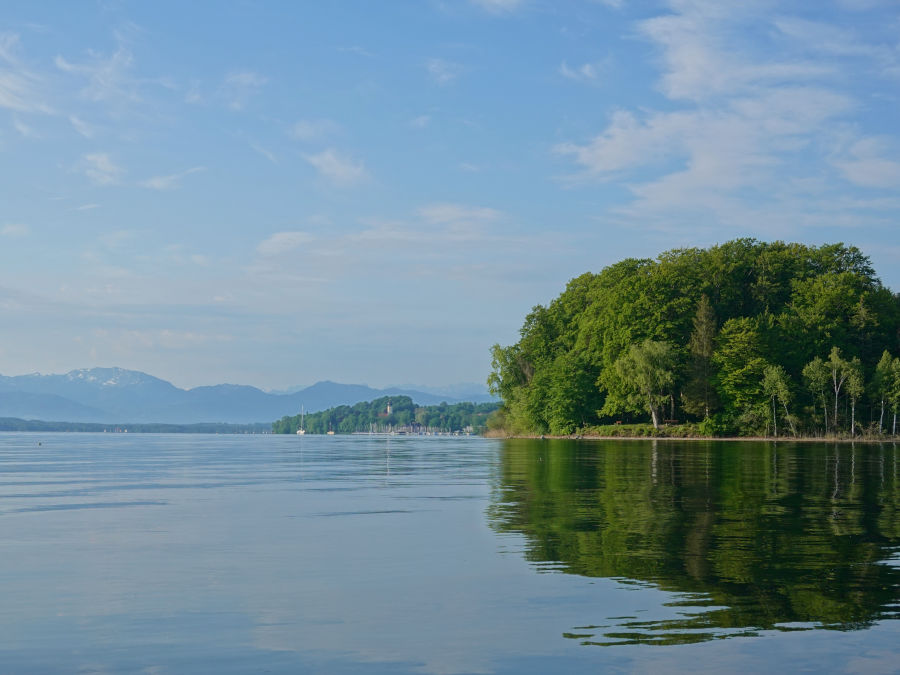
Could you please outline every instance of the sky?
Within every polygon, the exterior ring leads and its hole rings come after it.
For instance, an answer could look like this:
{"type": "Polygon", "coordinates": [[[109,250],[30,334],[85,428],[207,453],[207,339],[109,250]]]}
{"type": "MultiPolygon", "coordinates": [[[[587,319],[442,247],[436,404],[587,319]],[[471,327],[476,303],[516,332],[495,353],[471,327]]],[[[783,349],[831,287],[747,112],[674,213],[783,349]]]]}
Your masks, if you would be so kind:
{"type": "Polygon", "coordinates": [[[11,375],[111,365],[142,370],[184,387],[231,382],[275,389],[327,380],[374,385],[484,382],[490,368],[490,345],[514,343],[527,311],[558,296],[569,279],[628,257],[654,257],[668,248],[711,245],[739,237],[821,244],[842,241],[864,250],[887,287],[900,289],[900,0],[751,0],[735,4],[714,0],[389,0],[173,2],[4,0],[0,9],[0,374],[11,375]]]}

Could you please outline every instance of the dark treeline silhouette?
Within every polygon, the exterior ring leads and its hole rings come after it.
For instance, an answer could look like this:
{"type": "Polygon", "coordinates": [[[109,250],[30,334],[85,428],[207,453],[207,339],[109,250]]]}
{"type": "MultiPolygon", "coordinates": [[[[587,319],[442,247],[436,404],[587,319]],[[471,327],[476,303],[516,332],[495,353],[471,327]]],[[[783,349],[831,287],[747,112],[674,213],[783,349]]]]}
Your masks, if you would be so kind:
{"type": "MultiPolygon", "coordinates": [[[[313,434],[322,434],[332,431],[336,433],[381,432],[401,430],[426,433],[449,433],[466,431],[477,433],[484,428],[487,418],[499,407],[499,403],[463,403],[417,406],[409,396],[380,397],[370,402],[361,402],[352,406],[344,405],[303,416],[303,424],[306,431],[313,434]]],[[[273,433],[296,433],[301,423],[301,414],[293,416],[286,416],[272,424],[273,433]]]]}

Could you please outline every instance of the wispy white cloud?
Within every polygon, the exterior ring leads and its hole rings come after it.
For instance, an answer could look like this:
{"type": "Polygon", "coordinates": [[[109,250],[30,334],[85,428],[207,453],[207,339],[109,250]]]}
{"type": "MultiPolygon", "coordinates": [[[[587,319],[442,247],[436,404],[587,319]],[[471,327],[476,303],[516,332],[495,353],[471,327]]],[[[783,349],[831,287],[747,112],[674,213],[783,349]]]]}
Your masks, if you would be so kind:
{"type": "Polygon", "coordinates": [[[660,47],[663,71],[659,86],[668,97],[678,100],[705,101],[724,95],[746,93],[757,87],[796,82],[806,82],[833,74],[833,68],[815,62],[786,57],[779,59],[764,55],[743,52],[742,30],[748,25],[763,21],[763,8],[758,4],[727,5],[708,0],[671,0],[673,13],[645,20],[639,24],[639,31],[660,47]]]}
{"type": "Polygon", "coordinates": [[[12,33],[0,32],[0,108],[4,108],[21,113],[51,113],[52,109],[45,103],[39,90],[40,78],[31,71],[18,57],[19,45],[19,35],[12,33]]]}
{"type": "Polygon", "coordinates": [[[884,156],[892,154],[896,157],[900,157],[900,153],[896,153],[890,138],[865,138],[854,142],[843,157],[831,161],[843,174],[852,183],[869,188],[879,188],[897,190],[900,185],[900,161],[884,156]]]}
{"type": "Polygon", "coordinates": [[[86,138],[89,139],[93,138],[95,134],[95,128],[75,115],[70,115],[68,120],[77,133],[86,138]]]}
{"type": "Polygon", "coordinates": [[[163,249],[163,253],[158,257],[165,262],[172,263],[176,265],[184,267],[188,266],[205,268],[210,266],[213,262],[212,258],[208,255],[203,253],[189,252],[183,244],[170,244],[163,249]]]}
{"type": "MultiPolygon", "coordinates": [[[[80,87],[78,91],[80,98],[104,107],[106,113],[113,117],[128,116],[143,116],[155,100],[150,94],[151,88],[173,90],[177,88],[169,77],[149,77],[139,73],[132,50],[133,40],[142,34],[142,30],[135,24],[126,22],[113,32],[116,47],[112,51],[106,52],[90,49],[75,57],[59,54],[53,60],[58,72],[70,77],[62,78],[67,84],[70,80],[80,87]]],[[[93,137],[93,128],[72,113],[68,119],[78,133],[86,137],[93,137]]],[[[56,80],[62,79],[57,75],[56,80]]]]}
{"type": "Polygon", "coordinates": [[[782,44],[783,39],[795,40],[795,33],[813,28],[777,18],[783,30],[772,30],[774,44],[762,49],[746,40],[747,25],[763,29],[774,21],[756,5],[725,6],[713,0],[670,0],[671,13],[640,22],[639,31],[659,49],[661,71],[659,89],[679,106],[675,111],[614,111],[605,129],[587,142],[558,144],[555,151],[574,160],[584,171],[571,180],[615,181],[631,194],[632,200],[609,214],[629,222],[677,227],[685,223],[711,222],[739,227],[757,217],[759,223],[793,221],[795,227],[803,224],[802,178],[821,177],[821,167],[829,162],[855,183],[877,188],[895,180],[897,167],[888,155],[864,145],[843,144],[851,149],[839,154],[833,153],[834,139],[846,133],[846,119],[860,104],[840,86],[841,79],[835,65],[809,59],[794,43],[782,44]],[[773,220],[768,212],[781,208],[785,216],[773,220]],[[808,162],[817,155],[819,164],[808,162]],[[760,214],[763,203],[768,213],[760,214]]]}
{"type": "Polygon", "coordinates": [[[368,173],[363,163],[344,155],[333,149],[329,148],[319,153],[303,155],[305,159],[325,178],[335,185],[348,186],[361,182],[368,178],[368,173]]]}
{"type": "Polygon", "coordinates": [[[10,63],[17,61],[15,53],[18,49],[19,41],[19,36],[16,34],[8,32],[2,32],[0,35],[0,60],[10,63]]]}
{"type": "Polygon", "coordinates": [[[310,242],[315,238],[309,233],[301,231],[286,231],[275,233],[261,242],[257,247],[258,253],[264,256],[274,256],[284,254],[293,251],[310,242]]]}
{"type": "Polygon", "coordinates": [[[775,27],[799,49],[818,56],[828,56],[840,58],[862,58],[872,64],[884,74],[892,75],[900,64],[900,46],[895,42],[875,43],[870,39],[866,39],[849,29],[819,21],[793,17],[780,17],[774,20],[775,27]]]}
{"type": "Polygon", "coordinates": [[[416,129],[422,129],[428,126],[431,121],[431,117],[428,115],[420,115],[410,120],[410,126],[416,129]]]}
{"type": "Polygon", "coordinates": [[[87,211],[96,209],[101,207],[96,203],[88,203],[73,208],[72,210],[77,211],[87,211]]]}
{"type": "Polygon", "coordinates": [[[24,138],[39,138],[39,134],[31,127],[26,124],[20,119],[18,117],[14,116],[12,121],[14,129],[24,138]]]}
{"type": "Polygon", "coordinates": [[[268,81],[267,77],[249,70],[236,70],[227,74],[222,85],[221,91],[226,100],[229,107],[234,110],[242,110],[251,98],[257,95],[268,81]]]}
{"type": "Polygon", "coordinates": [[[117,184],[125,173],[125,169],[116,164],[107,153],[90,153],[84,155],[82,159],[82,167],[85,174],[91,181],[97,185],[105,186],[117,184]]]}
{"type": "Polygon", "coordinates": [[[250,142],[250,146],[253,150],[261,155],[276,165],[278,162],[278,157],[270,150],[266,148],[255,142],[250,142]]]}
{"type": "MultiPolygon", "coordinates": [[[[396,280],[410,280],[426,277],[439,277],[445,282],[448,276],[464,269],[470,272],[483,264],[482,258],[489,258],[488,252],[501,242],[511,251],[535,250],[544,244],[538,238],[514,233],[505,214],[493,208],[453,203],[434,203],[421,206],[409,218],[395,219],[367,218],[360,220],[360,226],[316,235],[303,231],[278,232],[263,240],[257,247],[257,257],[246,271],[255,282],[271,288],[273,278],[279,279],[279,286],[326,284],[352,277],[366,277],[382,267],[387,256],[391,258],[396,280]],[[298,265],[298,250],[302,250],[302,265],[298,265]]],[[[458,281],[471,283],[471,275],[462,274],[458,281]]]]}
{"type": "Polygon", "coordinates": [[[337,259],[352,265],[371,256],[372,251],[383,247],[389,249],[400,243],[419,245],[411,255],[414,259],[432,256],[440,258],[466,251],[473,242],[490,242],[504,239],[515,245],[519,238],[496,230],[506,222],[507,216],[501,211],[487,207],[444,202],[425,205],[416,210],[410,218],[394,220],[374,218],[362,219],[362,228],[346,230],[336,235],[317,235],[304,231],[291,231],[275,233],[264,240],[257,246],[258,255],[268,258],[306,247],[313,253],[304,258],[307,265],[315,267],[312,271],[320,278],[327,278],[340,271],[334,266],[337,259]]]}
{"type": "Polygon", "coordinates": [[[30,232],[30,227],[27,225],[19,223],[10,223],[0,227],[0,236],[11,238],[19,238],[27,236],[30,232]]]}
{"type": "Polygon", "coordinates": [[[201,85],[199,81],[193,79],[187,88],[184,97],[184,102],[193,105],[201,104],[205,102],[205,98],[201,90],[201,85]]]}
{"type": "Polygon", "coordinates": [[[597,81],[605,67],[602,62],[590,63],[585,63],[580,66],[576,66],[570,67],[564,60],[559,68],[560,74],[565,78],[577,81],[593,83],[597,81]]]}
{"type": "Polygon", "coordinates": [[[442,224],[465,222],[479,222],[483,223],[497,221],[502,215],[500,211],[489,207],[476,207],[454,203],[434,203],[420,208],[417,213],[425,221],[429,223],[442,224]]]}
{"type": "Polygon", "coordinates": [[[140,182],[139,185],[148,189],[165,190],[173,189],[179,187],[181,179],[189,175],[200,172],[205,171],[205,167],[200,166],[196,166],[183,171],[167,175],[151,177],[140,182]]]}
{"type": "Polygon", "coordinates": [[[430,204],[422,207],[416,212],[424,227],[416,228],[431,237],[435,236],[434,231],[450,240],[457,241],[472,241],[483,240],[489,237],[490,229],[503,220],[504,214],[498,210],[488,207],[474,206],[445,202],[430,204]]]}
{"type": "Polygon", "coordinates": [[[314,120],[299,120],[292,125],[288,133],[292,139],[303,142],[311,142],[322,141],[334,135],[340,131],[340,126],[335,122],[329,119],[316,119],[314,120]]]}
{"type": "Polygon", "coordinates": [[[138,231],[130,229],[118,229],[101,234],[96,241],[105,249],[111,251],[119,251],[126,247],[130,244],[137,240],[140,234],[138,231]]]}
{"type": "Polygon", "coordinates": [[[432,58],[427,61],[425,65],[429,78],[438,85],[447,85],[455,81],[463,73],[463,66],[457,63],[443,59],[437,58],[432,58]]]}
{"type": "Polygon", "coordinates": [[[635,167],[666,160],[671,153],[682,148],[685,139],[684,132],[689,129],[695,131],[703,127],[703,116],[691,113],[657,113],[642,121],[629,111],[619,110],[613,114],[609,124],[603,132],[586,144],[568,143],[558,144],[555,149],[560,154],[573,156],[576,162],[589,172],[600,178],[609,179],[617,172],[635,167]]]}
{"type": "Polygon", "coordinates": [[[80,76],[86,80],[86,84],[81,91],[82,96],[91,101],[120,103],[124,102],[133,103],[141,100],[138,90],[138,84],[130,72],[134,61],[132,53],[125,47],[120,44],[115,52],[108,56],[92,51],[88,53],[87,59],[81,62],[70,61],[60,55],[55,58],[54,63],[60,71],[80,76]]]}
{"type": "Polygon", "coordinates": [[[0,69],[0,107],[19,112],[49,112],[49,108],[41,102],[35,90],[34,81],[24,75],[4,69],[0,69]]]}

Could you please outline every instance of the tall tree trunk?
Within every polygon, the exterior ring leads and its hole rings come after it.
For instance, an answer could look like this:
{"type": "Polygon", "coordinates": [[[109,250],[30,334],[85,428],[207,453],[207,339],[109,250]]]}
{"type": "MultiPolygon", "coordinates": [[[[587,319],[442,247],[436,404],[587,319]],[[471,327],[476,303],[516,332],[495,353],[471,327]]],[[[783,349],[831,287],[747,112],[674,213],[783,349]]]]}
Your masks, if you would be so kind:
{"type": "Polygon", "coordinates": [[[835,433],[837,433],[838,406],[839,402],[838,390],[835,390],[834,413],[832,422],[835,433]]]}
{"type": "Polygon", "coordinates": [[[776,439],[778,436],[777,422],[776,409],[776,404],[775,397],[773,394],[772,399],[773,421],[774,431],[774,435],[776,439]]]}
{"type": "Polygon", "coordinates": [[[649,401],[649,405],[651,416],[652,422],[655,429],[658,429],[660,424],[660,412],[657,406],[651,401],[649,401]]]}
{"type": "Polygon", "coordinates": [[[884,400],[882,397],[881,402],[881,409],[879,421],[879,434],[883,433],[882,432],[883,427],[884,409],[884,400]]]}
{"type": "Polygon", "coordinates": [[[785,416],[788,421],[791,428],[791,431],[794,436],[796,436],[796,430],[793,421],[790,416],[787,406],[783,403],[784,410],[785,412],[785,416]]]}
{"type": "Polygon", "coordinates": [[[851,403],[851,437],[855,437],[855,400],[852,400],[851,403]]]}

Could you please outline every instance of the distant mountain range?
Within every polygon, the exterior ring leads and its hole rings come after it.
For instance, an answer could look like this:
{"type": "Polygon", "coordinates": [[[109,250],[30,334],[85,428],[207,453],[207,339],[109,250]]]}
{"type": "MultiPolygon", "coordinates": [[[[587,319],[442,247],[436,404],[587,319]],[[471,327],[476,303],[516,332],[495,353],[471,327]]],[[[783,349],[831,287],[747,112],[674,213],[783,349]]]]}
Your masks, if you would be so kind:
{"type": "Polygon", "coordinates": [[[376,389],[363,385],[345,384],[323,381],[289,394],[268,393],[251,386],[227,384],[181,389],[166,381],[141,372],[116,368],[92,368],[56,375],[35,374],[9,377],[0,375],[0,416],[53,421],[118,423],[150,422],[180,424],[215,422],[238,424],[275,421],[285,415],[297,414],[302,404],[307,411],[313,412],[341,405],[350,405],[388,395],[406,395],[422,406],[467,401],[479,402],[494,400],[486,393],[457,397],[400,388],[376,389]]]}

